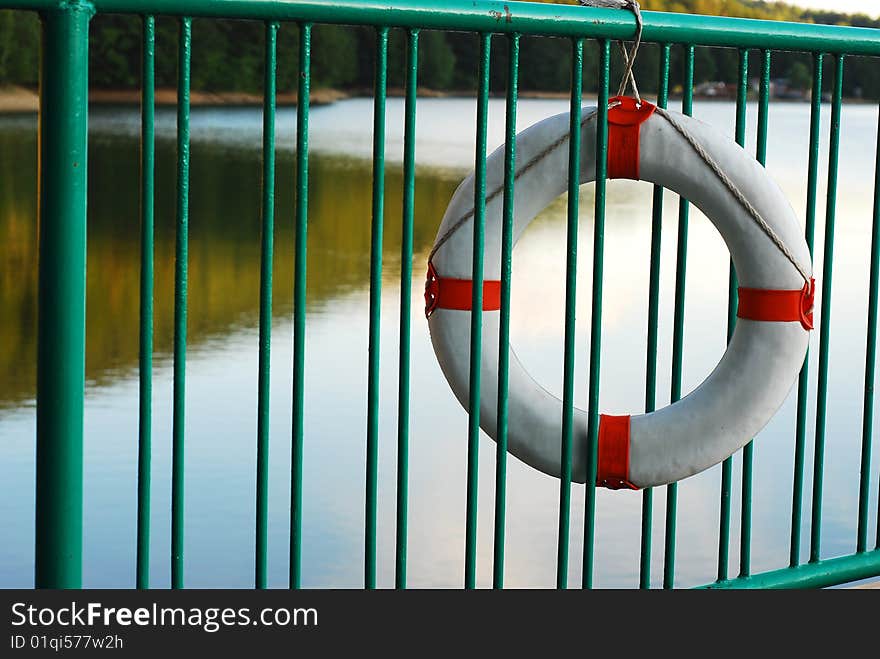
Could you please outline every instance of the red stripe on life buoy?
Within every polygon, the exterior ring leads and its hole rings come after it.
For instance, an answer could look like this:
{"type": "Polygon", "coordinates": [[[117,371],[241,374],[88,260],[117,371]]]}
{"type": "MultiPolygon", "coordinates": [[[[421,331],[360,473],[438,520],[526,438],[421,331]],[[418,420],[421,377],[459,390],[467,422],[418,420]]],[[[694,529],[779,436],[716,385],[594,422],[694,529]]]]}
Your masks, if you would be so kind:
{"type": "Polygon", "coordinates": [[[611,489],[639,489],[629,479],[630,445],[630,415],[620,416],[600,415],[598,438],[598,455],[596,484],[611,489]]]}
{"type": "Polygon", "coordinates": [[[815,294],[815,280],[811,279],[801,290],[780,290],[745,288],[738,288],[738,302],[737,317],[746,319],[771,322],[800,322],[806,330],[813,330],[813,310],[815,294]]]}
{"type": "MultiPolygon", "coordinates": [[[[471,311],[473,298],[473,289],[472,280],[439,277],[432,263],[429,262],[425,288],[426,318],[437,308],[467,311],[471,311]]],[[[501,280],[484,280],[483,289],[482,310],[487,311],[501,310],[501,280]]]]}
{"type": "Polygon", "coordinates": [[[614,106],[608,110],[608,142],[607,179],[626,179],[639,180],[640,128],[641,124],[653,114],[656,106],[643,100],[640,105],[635,99],[628,97],[613,97],[608,103],[614,106]]]}

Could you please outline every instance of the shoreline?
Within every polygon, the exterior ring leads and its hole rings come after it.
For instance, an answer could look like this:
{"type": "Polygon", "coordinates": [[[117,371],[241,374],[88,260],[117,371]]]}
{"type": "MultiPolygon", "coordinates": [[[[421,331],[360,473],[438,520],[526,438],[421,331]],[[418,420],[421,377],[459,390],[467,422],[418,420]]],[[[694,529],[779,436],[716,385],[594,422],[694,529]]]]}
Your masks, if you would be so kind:
{"type": "MultiPolygon", "coordinates": [[[[251,106],[261,106],[263,102],[262,95],[239,92],[214,92],[190,91],[190,103],[192,107],[251,106]]],[[[0,114],[19,114],[36,113],[39,108],[39,97],[36,90],[22,87],[0,88],[0,114]]],[[[89,93],[89,105],[139,105],[141,101],[141,90],[91,89],[89,93]]],[[[328,105],[349,97],[350,93],[330,88],[313,90],[310,95],[310,105],[317,106],[328,105]]],[[[174,88],[160,88],[155,90],[155,103],[157,107],[177,105],[177,94],[174,88]]],[[[297,103],[297,93],[278,93],[276,102],[278,106],[291,106],[297,103]]]]}
{"type": "MultiPolygon", "coordinates": [[[[191,107],[260,107],[263,103],[262,95],[243,92],[215,92],[191,91],[190,100],[191,107]]],[[[14,86],[0,89],[0,115],[37,113],[39,107],[39,98],[36,90],[14,86]]],[[[89,105],[123,106],[139,105],[141,100],[141,90],[93,89],[89,91],[89,105]]],[[[321,88],[310,91],[310,106],[326,106],[348,98],[371,97],[372,89],[343,90],[332,88],[321,88]]],[[[471,98],[473,93],[460,91],[443,91],[420,87],[418,94],[420,98],[471,98]]],[[[565,100],[570,98],[569,92],[538,91],[521,91],[518,97],[528,99],[565,100]]],[[[155,102],[157,107],[175,106],[177,102],[176,90],[172,88],[161,88],[155,90],[155,102]]],[[[294,106],[297,102],[297,92],[277,93],[276,102],[278,107],[294,106]]],[[[809,99],[773,98],[774,103],[792,103],[809,104],[809,99]]],[[[699,96],[694,99],[703,102],[730,102],[736,99],[699,96]]],[[[406,94],[404,88],[388,87],[387,97],[402,97],[406,94]]],[[[871,100],[856,98],[845,98],[843,103],[856,105],[876,102],[871,100]]],[[[490,98],[504,98],[503,94],[490,94],[490,98]]],[[[670,99],[678,99],[680,95],[671,94],[670,99]]]]}

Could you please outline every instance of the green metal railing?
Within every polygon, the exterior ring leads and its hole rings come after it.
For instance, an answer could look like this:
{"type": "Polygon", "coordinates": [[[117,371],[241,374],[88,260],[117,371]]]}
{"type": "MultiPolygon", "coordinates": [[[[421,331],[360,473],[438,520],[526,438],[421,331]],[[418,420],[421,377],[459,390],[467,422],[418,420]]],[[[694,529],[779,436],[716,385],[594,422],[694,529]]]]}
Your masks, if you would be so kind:
{"type": "MultiPolygon", "coordinates": [[[[172,587],[184,587],[184,391],[187,323],[188,184],[191,21],[195,17],[257,19],[266,23],[257,445],[255,586],[266,587],[269,424],[269,349],[272,311],[277,32],[282,22],[299,24],[298,106],[296,124],[293,422],[290,502],[290,587],[301,586],[308,171],[311,30],[314,23],[356,24],[376,27],[367,413],[366,430],[365,587],[376,587],[379,343],[384,220],[385,97],[391,28],[405,30],[406,38],[403,228],[401,248],[400,360],[397,428],[396,587],[406,588],[410,334],[419,30],[466,30],[479,36],[466,528],[464,586],[475,587],[486,158],[491,43],[496,34],[508,42],[502,242],[502,315],[499,354],[498,442],[495,457],[494,587],[504,587],[509,344],[515,141],[520,35],[544,35],[569,39],[572,47],[561,475],[559,492],[557,587],[567,587],[570,534],[580,129],[585,40],[598,40],[597,182],[595,194],[588,391],[589,391],[588,484],[596,473],[600,355],[602,338],[606,147],[612,40],[632,38],[635,19],[628,12],[488,0],[422,0],[383,5],[375,0],[0,0],[0,7],[38,11],[44,21],[40,117],[39,347],[38,346],[36,586],[79,587],[81,584],[88,25],[94,12],[139,14],[143,20],[139,427],[137,581],[138,588],[149,588],[152,322],[153,323],[155,20],[157,16],[177,16],[180,26],[177,112],[177,229],[174,310],[172,517],[172,587]]],[[[825,559],[820,553],[834,228],[845,56],[880,56],[880,31],[854,28],[644,12],[644,40],[660,44],[658,105],[667,106],[673,48],[684,52],[683,112],[690,115],[693,106],[695,47],[738,48],[735,139],[744,146],[750,51],[758,50],[761,68],[756,159],[766,161],[772,50],[794,50],[813,54],[813,100],[811,106],[805,237],[812,252],[817,215],[822,69],[825,58],[834,59],[809,561],[802,563],[800,543],[806,461],[808,358],[799,374],[789,568],[751,574],[752,444],[743,450],[739,576],[730,576],[732,458],[722,463],[716,587],[819,587],[880,575],[880,527],[871,549],[868,528],[880,265],[880,144],[877,145],[856,553],[825,559]]],[[[654,410],[657,400],[659,290],[663,189],[653,188],[645,410],[654,410]]],[[[671,399],[681,398],[688,201],[681,199],[677,227],[671,399]]],[[[675,579],[677,484],[666,487],[663,587],[672,587],[675,579]]],[[[642,498],[639,586],[651,585],[653,490],[646,490],[642,498]]],[[[582,586],[592,587],[595,548],[595,485],[586,485],[582,586]]],[[[728,339],[735,321],[737,276],[730,265],[728,339]]]]}

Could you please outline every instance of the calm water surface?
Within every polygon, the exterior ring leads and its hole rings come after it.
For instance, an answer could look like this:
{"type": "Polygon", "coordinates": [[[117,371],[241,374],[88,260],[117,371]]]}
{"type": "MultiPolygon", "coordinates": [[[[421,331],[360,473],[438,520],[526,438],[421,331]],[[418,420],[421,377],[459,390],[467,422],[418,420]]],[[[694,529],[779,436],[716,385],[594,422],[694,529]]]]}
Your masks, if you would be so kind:
{"type": "MultiPolygon", "coordinates": [[[[186,584],[191,587],[250,586],[253,582],[253,553],[260,220],[260,111],[256,109],[198,109],[193,111],[186,451],[186,584]]],[[[371,172],[372,101],[356,99],[312,110],[311,139],[303,543],[304,585],[354,587],[362,585],[371,172]]],[[[85,446],[84,585],[91,587],[133,587],[135,555],[139,239],[137,110],[101,108],[91,114],[85,446]]],[[[412,586],[458,586],[463,578],[467,419],[436,365],[422,310],[423,264],[453,189],[473,165],[475,102],[461,99],[425,99],[419,103],[412,334],[412,435],[410,452],[409,581],[412,586]]],[[[0,117],[0,586],[32,587],[36,349],[36,123],[32,117],[0,117]]],[[[822,555],[852,552],[855,545],[876,107],[848,105],[843,112],[831,341],[822,555]]],[[[615,181],[608,186],[601,408],[611,414],[643,411],[651,186],[615,181]]],[[[287,585],[292,358],[294,110],[280,110],[272,362],[269,582],[273,587],[287,585]]],[[[152,585],[169,586],[172,329],[175,169],[173,109],[157,112],[156,358],[154,367],[152,585]]],[[[512,329],[518,355],[546,388],[561,395],[564,309],[565,202],[560,198],[527,232],[515,250],[512,329]]],[[[382,309],[378,582],[393,586],[403,102],[390,98],[382,309]]],[[[683,390],[691,390],[713,369],[725,347],[728,256],[723,242],[704,216],[691,212],[683,390]]],[[[506,585],[554,586],[559,481],[509,459],[506,585]]],[[[796,401],[793,394],[756,442],[752,569],[758,571],[787,565],[796,401]]],[[[719,466],[680,484],[676,584],[694,585],[715,579],[720,472],[719,466]]],[[[597,504],[596,583],[601,586],[637,586],[641,493],[601,491],[597,504]]],[[[804,222],[809,106],[786,104],[771,107],[768,167],[804,222]]],[[[667,192],[663,231],[658,404],[668,403],[678,198],[667,192]]],[[[593,190],[582,187],[576,403],[586,403],[593,190]]],[[[478,582],[491,584],[495,444],[485,436],[480,445],[478,582]]],[[[570,582],[579,585],[584,489],[574,485],[570,582]]],[[[566,101],[521,100],[519,129],[568,108],[566,101]]],[[[727,103],[698,103],[695,115],[732,135],[735,107],[727,103]]],[[[655,492],[653,584],[661,581],[665,491],[655,492]]],[[[738,570],[740,457],[734,464],[732,574],[738,570]]],[[[490,149],[503,142],[503,101],[490,101],[490,149]]],[[[822,252],[824,183],[816,237],[822,252]]],[[[810,415],[814,414],[816,368],[811,364],[810,415]]],[[[827,149],[829,108],[823,109],[823,149],[827,149]]],[[[748,108],[753,149],[756,108],[748,108]]],[[[875,494],[880,451],[876,451],[872,472],[875,494]]],[[[876,522],[876,493],[869,513],[876,522]]]]}

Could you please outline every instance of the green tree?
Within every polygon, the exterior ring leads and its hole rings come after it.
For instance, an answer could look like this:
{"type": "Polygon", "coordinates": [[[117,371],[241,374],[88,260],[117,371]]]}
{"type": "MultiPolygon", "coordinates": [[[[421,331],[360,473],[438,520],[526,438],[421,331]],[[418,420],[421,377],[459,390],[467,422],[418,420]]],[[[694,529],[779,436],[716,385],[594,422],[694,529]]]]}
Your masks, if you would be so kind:
{"type": "Polygon", "coordinates": [[[10,11],[0,11],[0,84],[5,84],[9,79],[7,64],[10,50],[9,45],[11,43],[14,32],[14,25],[15,15],[10,11]]]}
{"type": "Polygon", "coordinates": [[[524,90],[535,90],[562,91],[568,89],[571,81],[571,44],[569,40],[543,37],[523,37],[521,41],[520,66],[520,84],[524,90]]]}
{"type": "Polygon", "coordinates": [[[36,86],[38,79],[39,54],[38,49],[40,37],[39,20],[35,13],[0,10],[0,85],[15,84],[29,86],[36,86]]]}
{"type": "MultiPolygon", "coordinates": [[[[206,90],[259,92],[262,88],[264,26],[259,22],[197,19],[193,24],[193,88],[206,90]]],[[[312,33],[312,85],[363,90],[373,86],[376,39],[375,28],[316,25],[312,33]]],[[[142,25],[140,17],[98,14],[90,24],[90,84],[100,87],[137,88],[140,84],[142,25]]],[[[480,37],[472,33],[423,31],[420,40],[420,84],[430,88],[468,91],[476,89],[480,37]]],[[[822,23],[880,27],[880,22],[867,16],[805,10],[787,3],[769,3],[758,0],[642,0],[642,8],[650,10],[822,23]]],[[[39,20],[34,12],[0,11],[0,84],[36,85],[38,81],[39,20]]],[[[527,90],[566,91],[570,86],[570,40],[523,36],[521,44],[520,85],[527,90]]],[[[157,18],[156,77],[159,87],[175,87],[177,80],[177,48],[179,20],[161,16],[157,18]]],[[[699,47],[696,52],[696,80],[735,80],[738,68],[737,50],[699,47]]],[[[844,83],[844,94],[880,99],[880,79],[876,58],[850,58],[844,83]]],[[[292,91],[297,85],[298,26],[283,24],[278,36],[278,91],[292,91]]],[[[776,52],[772,60],[772,76],[789,76],[795,84],[808,85],[809,59],[800,53],[776,52]]],[[[397,29],[390,31],[388,81],[391,87],[402,87],[405,77],[406,32],[397,29]]],[[[656,89],[659,48],[646,43],[634,67],[641,88],[649,94],[656,89]]],[[[493,40],[490,82],[492,90],[499,93],[506,88],[507,39],[497,35],[493,40]]],[[[584,90],[594,93],[597,83],[598,50],[595,40],[585,40],[584,90]]],[[[673,88],[682,81],[682,47],[674,46],[671,55],[670,81],[673,88]]],[[[615,86],[621,72],[621,59],[615,46],[612,58],[612,80],[615,86]]],[[[750,76],[756,76],[760,63],[757,57],[751,57],[750,76]]],[[[825,90],[834,82],[830,68],[825,71],[825,90]]]]}
{"type": "MultiPolygon", "coordinates": [[[[405,31],[401,30],[391,30],[389,36],[387,63],[388,61],[387,76],[387,83],[389,87],[394,87],[401,88],[405,85],[407,66],[407,35],[405,31]]],[[[423,60],[423,51],[420,55],[423,60]]],[[[424,84],[420,79],[419,83],[424,84]]],[[[424,48],[422,45],[422,52],[424,48]]]]}
{"type": "Polygon", "coordinates": [[[91,86],[102,88],[131,88],[139,85],[140,75],[141,41],[140,20],[131,16],[107,15],[97,15],[90,24],[89,74],[91,86]]]}
{"type": "Polygon", "coordinates": [[[358,42],[351,28],[332,25],[316,25],[312,30],[312,42],[311,61],[312,81],[315,86],[345,86],[351,83],[357,78],[358,70],[358,61],[361,56],[358,47],[358,42]]]}
{"type": "Polygon", "coordinates": [[[812,83],[812,74],[810,68],[804,63],[799,61],[795,61],[789,70],[788,77],[791,86],[798,89],[807,89],[811,87],[812,83]]]}

